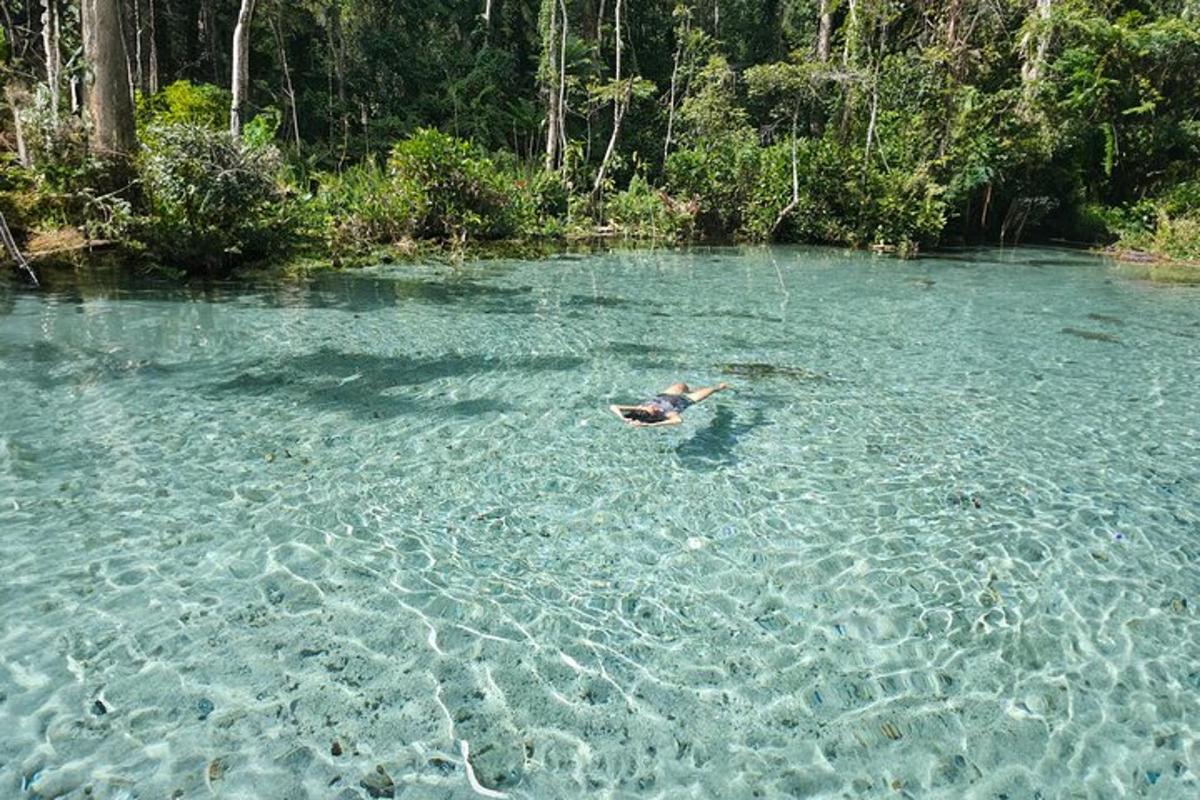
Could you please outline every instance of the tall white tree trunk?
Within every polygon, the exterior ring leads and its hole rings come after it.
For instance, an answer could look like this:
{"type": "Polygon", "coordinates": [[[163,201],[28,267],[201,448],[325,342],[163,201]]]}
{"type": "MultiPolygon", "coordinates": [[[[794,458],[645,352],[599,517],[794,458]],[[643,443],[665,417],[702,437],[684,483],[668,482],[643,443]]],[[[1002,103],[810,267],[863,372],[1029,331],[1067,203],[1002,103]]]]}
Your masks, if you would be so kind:
{"type": "Polygon", "coordinates": [[[60,28],[57,0],[42,0],[43,9],[42,20],[42,27],[47,83],[50,95],[50,111],[52,128],[58,129],[61,95],[61,75],[60,28]]]}
{"type": "Polygon", "coordinates": [[[664,170],[672,142],[679,74],[683,55],[690,32],[690,26],[691,20],[690,11],[685,11],[685,16],[680,26],[676,28],[676,47],[674,53],[668,103],[668,118],[663,150],[663,164],[664,170]]]}
{"type": "Polygon", "coordinates": [[[1025,57],[1022,67],[1022,76],[1028,94],[1032,84],[1040,78],[1041,73],[1049,47],[1051,32],[1049,23],[1052,7],[1052,0],[1037,0],[1035,9],[1037,34],[1036,39],[1036,47],[1033,41],[1033,31],[1028,29],[1021,42],[1025,57]]]}
{"type": "Polygon", "coordinates": [[[616,0],[614,7],[615,30],[614,28],[615,42],[614,110],[613,127],[609,142],[597,173],[592,194],[593,202],[597,204],[603,192],[603,182],[609,162],[613,156],[632,88],[632,80],[623,91],[621,85],[622,75],[622,14],[623,0],[616,0]]]}
{"type": "Polygon", "coordinates": [[[232,57],[232,95],[230,125],[230,133],[236,137],[240,136],[244,122],[244,109],[249,86],[249,51],[250,27],[255,4],[255,0],[242,0],[233,38],[232,57]]]}
{"type": "Polygon", "coordinates": [[[559,12],[562,18],[561,25],[559,57],[558,102],[558,126],[559,150],[562,159],[565,163],[567,145],[566,122],[567,105],[566,98],[566,74],[568,19],[568,11],[565,0],[559,0],[559,12]]]}
{"type": "Polygon", "coordinates": [[[552,171],[557,167],[559,151],[559,126],[558,122],[560,93],[559,80],[557,31],[558,27],[558,0],[548,0],[549,7],[548,11],[549,15],[548,26],[544,36],[544,47],[548,58],[547,71],[552,82],[548,88],[547,127],[544,164],[547,171],[552,171]]]}
{"type": "Polygon", "coordinates": [[[133,109],[124,39],[122,33],[120,0],[81,0],[84,54],[91,70],[86,91],[88,109],[92,126],[90,139],[93,150],[104,157],[121,159],[132,155],[137,149],[133,109]]]}
{"type": "Polygon", "coordinates": [[[886,51],[888,22],[885,18],[880,24],[879,47],[872,82],[871,108],[864,149],[864,160],[863,169],[864,181],[869,170],[872,149],[875,139],[878,114],[879,94],[879,84],[882,64],[886,51]]]}

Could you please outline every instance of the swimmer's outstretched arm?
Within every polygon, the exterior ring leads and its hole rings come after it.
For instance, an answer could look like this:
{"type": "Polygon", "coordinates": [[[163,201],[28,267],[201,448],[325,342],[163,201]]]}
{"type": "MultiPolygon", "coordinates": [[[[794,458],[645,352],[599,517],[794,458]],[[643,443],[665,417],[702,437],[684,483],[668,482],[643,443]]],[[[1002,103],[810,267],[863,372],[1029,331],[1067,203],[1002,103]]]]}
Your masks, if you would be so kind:
{"type": "Polygon", "coordinates": [[[728,383],[723,382],[711,387],[701,388],[688,393],[686,396],[694,403],[698,403],[715,393],[721,391],[731,388],[728,383]]]}

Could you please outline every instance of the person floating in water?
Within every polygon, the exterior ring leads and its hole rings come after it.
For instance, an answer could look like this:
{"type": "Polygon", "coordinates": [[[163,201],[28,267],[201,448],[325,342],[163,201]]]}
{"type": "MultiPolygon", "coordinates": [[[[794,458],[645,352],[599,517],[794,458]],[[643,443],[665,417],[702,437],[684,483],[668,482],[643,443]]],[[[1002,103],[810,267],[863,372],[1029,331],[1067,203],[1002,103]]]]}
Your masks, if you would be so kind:
{"type": "Polygon", "coordinates": [[[730,388],[729,384],[723,382],[711,387],[701,388],[693,390],[684,382],[672,384],[649,401],[636,405],[611,405],[610,409],[619,417],[633,426],[646,427],[664,425],[676,425],[682,422],[682,412],[691,406],[704,400],[713,394],[730,388]]]}

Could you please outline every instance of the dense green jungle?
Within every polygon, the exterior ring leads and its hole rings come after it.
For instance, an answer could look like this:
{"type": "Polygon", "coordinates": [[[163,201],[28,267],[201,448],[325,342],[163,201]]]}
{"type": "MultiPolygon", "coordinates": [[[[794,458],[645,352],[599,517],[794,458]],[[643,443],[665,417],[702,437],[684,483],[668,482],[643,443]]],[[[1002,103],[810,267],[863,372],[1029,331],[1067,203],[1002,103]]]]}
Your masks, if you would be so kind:
{"type": "Polygon", "coordinates": [[[0,204],[13,263],[89,265],[102,258],[185,273],[224,274],[266,264],[351,264],[433,251],[463,253],[491,247],[553,249],[598,239],[660,244],[708,241],[823,243],[868,248],[905,257],[946,244],[1057,241],[1096,246],[1187,276],[1200,250],[1200,0],[951,0],[939,3],[880,0],[495,0],[453,3],[424,0],[0,0],[0,79],[5,107],[0,124],[0,204]]]}

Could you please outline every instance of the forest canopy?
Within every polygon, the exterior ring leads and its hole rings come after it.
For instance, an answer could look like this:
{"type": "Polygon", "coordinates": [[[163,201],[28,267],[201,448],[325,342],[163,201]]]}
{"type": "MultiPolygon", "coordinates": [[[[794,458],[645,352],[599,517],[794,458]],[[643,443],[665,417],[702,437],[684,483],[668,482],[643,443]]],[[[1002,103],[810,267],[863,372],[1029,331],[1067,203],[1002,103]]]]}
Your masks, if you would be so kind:
{"type": "Polygon", "coordinates": [[[192,269],[222,269],[291,250],[325,252],[339,259],[411,241],[552,240],[601,234],[671,241],[695,239],[835,243],[911,252],[945,242],[1048,239],[1121,244],[1179,259],[1200,259],[1200,0],[951,0],[937,3],[884,0],[492,0],[452,3],[421,0],[0,0],[0,78],[4,85],[0,209],[33,252],[74,240],[115,242],[127,253],[192,269]]]}

